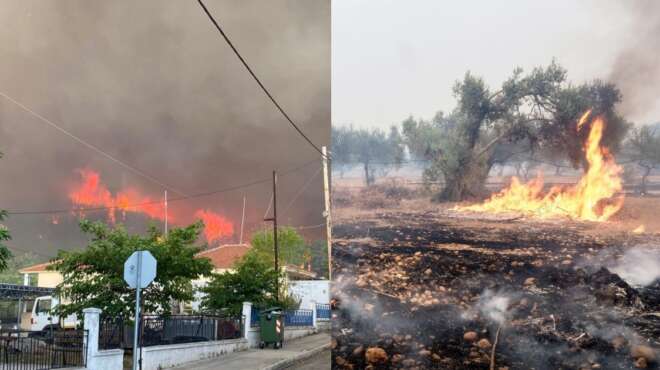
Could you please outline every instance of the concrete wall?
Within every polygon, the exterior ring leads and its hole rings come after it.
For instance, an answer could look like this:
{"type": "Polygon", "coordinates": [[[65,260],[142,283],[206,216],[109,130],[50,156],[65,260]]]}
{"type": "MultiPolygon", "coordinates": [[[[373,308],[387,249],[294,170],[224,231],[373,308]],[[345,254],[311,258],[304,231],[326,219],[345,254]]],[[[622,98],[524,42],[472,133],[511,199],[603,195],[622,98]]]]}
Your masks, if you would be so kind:
{"type": "MultiPolygon", "coordinates": [[[[142,351],[142,370],[156,370],[175,366],[198,360],[217,357],[225,354],[248,349],[248,342],[243,338],[238,339],[206,342],[201,342],[158,346],[144,347],[142,351]]],[[[221,360],[219,360],[218,367],[221,368],[221,360]]]]}
{"type": "Polygon", "coordinates": [[[124,352],[122,349],[106,350],[100,351],[98,347],[99,331],[99,321],[101,310],[96,308],[88,308],[83,310],[84,314],[84,326],[88,333],[86,338],[87,354],[86,368],[93,370],[118,370],[123,369],[123,362],[124,352]]]}
{"type": "Polygon", "coordinates": [[[315,304],[313,302],[327,304],[330,300],[330,280],[293,280],[288,282],[288,291],[302,301],[301,302],[300,308],[307,309],[312,309],[315,304]]]}
{"type": "Polygon", "coordinates": [[[331,320],[324,320],[326,321],[317,320],[317,330],[320,331],[330,331],[332,327],[331,322],[331,320]]]}
{"type": "Polygon", "coordinates": [[[292,327],[288,326],[290,327],[285,327],[284,332],[284,346],[286,346],[286,342],[293,339],[302,337],[313,334],[317,332],[313,326],[303,327],[292,327]]]}

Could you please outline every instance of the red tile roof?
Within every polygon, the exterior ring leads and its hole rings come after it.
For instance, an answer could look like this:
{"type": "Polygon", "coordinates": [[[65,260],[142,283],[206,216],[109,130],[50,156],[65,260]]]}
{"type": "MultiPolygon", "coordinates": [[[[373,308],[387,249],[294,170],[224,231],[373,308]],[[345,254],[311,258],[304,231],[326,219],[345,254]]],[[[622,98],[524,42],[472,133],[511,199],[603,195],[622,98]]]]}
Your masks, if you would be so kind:
{"type": "Polygon", "coordinates": [[[231,269],[235,263],[246,254],[250,247],[249,245],[243,244],[236,244],[234,245],[223,245],[197,253],[196,257],[205,257],[209,258],[216,269],[231,269]]]}
{"type": "Polygon", "coordinates": [[[54,262],[45,262],[47,263],[42,263],[30,266],[28,266],[19,270],[19,273],[31,273],[42,272],[47,271],[47,267],[53,263],[54,262]]]}

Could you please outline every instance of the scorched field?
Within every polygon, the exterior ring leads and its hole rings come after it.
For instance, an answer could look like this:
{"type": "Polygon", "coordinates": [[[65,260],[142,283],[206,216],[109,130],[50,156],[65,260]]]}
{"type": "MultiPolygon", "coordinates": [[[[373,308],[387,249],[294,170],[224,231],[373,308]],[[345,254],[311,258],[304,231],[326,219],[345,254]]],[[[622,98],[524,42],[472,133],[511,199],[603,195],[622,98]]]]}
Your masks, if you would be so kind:
{"type": "Polygon", "coordinates": [[[537,219],[518,214],[485,214],[466,211],[449,204],[431,203],[427,194],[407,187],[391,184],[360,188],[336,186],[334,190],[333,296],[336,301],[333,326],[332,361],[333,369],[588,369],[611,369],[658,368],[660,341],[660,283],[658,279],[660,260],[660,237],[656,210],[660,208],[660,198],[627,197],[622,209],[607,222],[590,222],[567,218],[537,219]],[[638,225],[646,225],[643,233],[638,225]]]}

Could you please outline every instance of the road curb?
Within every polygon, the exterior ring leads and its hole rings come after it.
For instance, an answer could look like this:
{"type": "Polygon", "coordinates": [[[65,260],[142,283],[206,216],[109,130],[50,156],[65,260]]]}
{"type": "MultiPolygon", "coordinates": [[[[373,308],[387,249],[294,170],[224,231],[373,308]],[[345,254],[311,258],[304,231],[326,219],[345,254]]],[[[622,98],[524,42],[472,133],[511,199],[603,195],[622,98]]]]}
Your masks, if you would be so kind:
{"type": "Polygon", "coordinates": [[[321,346],[302,352],[291,358],[281,360],[273,364],[266,367],[261,368],[260,370],[280,370],[290,366],[300,361],[305,360],[314,356],[326,350],[331,348],[331,343],[328,343],[321,346]]]}

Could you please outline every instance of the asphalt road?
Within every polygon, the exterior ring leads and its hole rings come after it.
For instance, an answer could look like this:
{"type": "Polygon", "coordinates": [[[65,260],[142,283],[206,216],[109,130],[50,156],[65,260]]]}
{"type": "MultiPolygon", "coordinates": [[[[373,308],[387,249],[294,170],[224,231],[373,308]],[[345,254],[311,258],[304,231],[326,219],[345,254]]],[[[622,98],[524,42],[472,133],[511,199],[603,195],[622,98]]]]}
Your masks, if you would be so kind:
{"type": "Polygon", "coordinates": [[[303,370],[307,369],[314,370],[322,370],[331,369],[331,352],[329,348],[313,357],[295,364],[285,369],[290,370],[303,370]]]}

